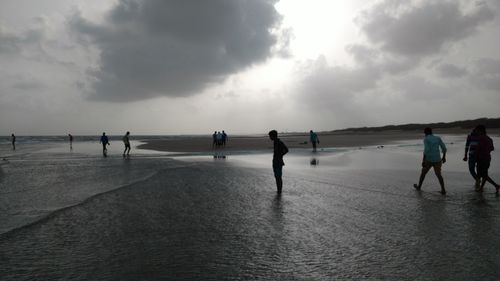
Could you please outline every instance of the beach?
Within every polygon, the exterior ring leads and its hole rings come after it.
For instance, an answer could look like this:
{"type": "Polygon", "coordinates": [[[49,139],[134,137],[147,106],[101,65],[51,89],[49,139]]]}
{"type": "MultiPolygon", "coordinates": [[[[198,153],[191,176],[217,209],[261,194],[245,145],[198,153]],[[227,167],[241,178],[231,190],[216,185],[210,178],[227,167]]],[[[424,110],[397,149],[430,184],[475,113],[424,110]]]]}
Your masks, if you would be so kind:
{"type": "MultiPolygon", "coordinates": [[[[435,175],[430,171],[420,193],[411,186],[418,178],[423,147],[420,135],[383,137],[366,134],[365,143],[360,136],[355,137],[359,142],[349,145],[327,146],[329,140],[320,134],[321,150],[312,154],[310,145],[301,145],[304,136],[291,136],[281,138],[291,149],[285,158],[283,195],[277,195],[271,165],[271,143],[266,136],[254,136],[260,143],[252,150],[230,137],[227,149],[212,150],[210,137],[207,149],[195,149],[204,137],[177,137],[161,149],[160,145],[170,138],[134,141],[131,156],[122,158],[123,144],[112,140],[108,158],[103,158],[97,142],[75,142],[70,152],[67,143],[43,143],[13,152],[3,145],[0,169],[0,275],[3,280],[249,280],[497,280],[500,276],[499,232],[500,218],[500,197],[495,196],[493,187],[487,185],[483,194],[473,192],[473,181],[463,160],[464,135],[442,134],[448,149],[448,162],[442,167],[448,194],[442,197],[435,175]],[[144,143],[154,144],[158,150],[144,150],[144,143]],[[178,150],[170,149],[174,142],[185,143],[178,150]],[[226,158],[213,158],[222,154],[226,158]]],[[[500,181],[500,154],[495,150],[490,171],[493,178],[500,181]]],[[[500,138],[494,137],[494,143],[500,145],[500,138]]],[[[240,142],[251,142],[247,137],[240,142]]],[[[353,135],[344,135],[346,141],[353,135]]]]}
{"type": "MultiPolygon", "coordinates": [[[[320,147],[326,148],[375,146],[384,145],[398,141],[419,139],[423,137],[423,131],[395,131],[373,132],[323,132],[319,133],[320,147]]],[[[150,140],[145,140],[145,143],[140,145],[139,148],[159,151],[178,152],[209,152],[214,150],[212,136],[207,134],[203,136],[190,136],[150,140]]],[[[229,136],[227,143],[224,147],[224,151],[243,151],[267,150],[272,149],[272,143],[267,134],[247,136],[243,135],[229,136]]],[[[285,142],[289,148],[311,148],[308,133],[285,133],[278,136],[285,142]]],[[[456,128],[454,129],[444,129],[436,130],[436,134],[453,135],[465,137],[471,130],[456,128]]],[[[500,130],[491,130],[490,134],[500,136],[500,130]]]]}

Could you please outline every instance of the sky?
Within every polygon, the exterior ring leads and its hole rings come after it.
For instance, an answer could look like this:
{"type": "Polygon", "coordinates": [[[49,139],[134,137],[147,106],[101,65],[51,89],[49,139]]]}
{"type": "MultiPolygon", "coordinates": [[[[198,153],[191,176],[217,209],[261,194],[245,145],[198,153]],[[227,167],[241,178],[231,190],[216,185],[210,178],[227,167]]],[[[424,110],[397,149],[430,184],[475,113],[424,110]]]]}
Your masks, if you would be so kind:
{"type": "Polygon", "coordinates": [[[484,117],[499,118],[500,103],[500,0],[410,0],[406,1],[332,0],[216,0],[206,1],[184,0],[0,0],[0,134],[35,135],[90,135],[103,133],[120,135],[129,130],[134,135],[209,134],[223,129],[230,134],[265,133],[273,128],[281,132],[323,131],[353,127],[411,123],[444,122],[484,117]]]}

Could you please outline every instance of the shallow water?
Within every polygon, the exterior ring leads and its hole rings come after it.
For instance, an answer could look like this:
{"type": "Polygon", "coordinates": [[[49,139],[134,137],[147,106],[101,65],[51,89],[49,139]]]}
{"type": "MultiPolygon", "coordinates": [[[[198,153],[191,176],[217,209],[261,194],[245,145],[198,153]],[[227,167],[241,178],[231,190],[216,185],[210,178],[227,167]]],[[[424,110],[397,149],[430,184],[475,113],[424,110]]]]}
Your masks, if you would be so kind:
{"type": "MultiPolygon", "coordinates": [[[[434,175],[429,173],[421,193],[410,187],[417,179],[421,153],[419,140],[382,148],[344,149],[313,154],[303,150],[293,152],[285,157],[283,196],[276,196],[269,154],[229,155],[224,159],[201,156],[168,158],[161,154],[137,154],[128,159],[113,155],[107,158],[87,152],[70,154],[44,150],[20,157],[10,157],[9,163],[0,165],[0,221],[4,231],[0,236],[0,274],[2,280],[194,280],[343,280],[498,280],[500,276],[500,197],[496,197],[490,185],[482,195],[472,192],[472,181],[461,158],[464,144],[449,145],[448,162],[443,168],[449,195],[442,197],[434,175]],[[311,158],[317,159],[316,165],[311,165],[311,158]]],[[[500,179],[498,153],[494,153],[491,172],[494,178],[500,179]]]]}

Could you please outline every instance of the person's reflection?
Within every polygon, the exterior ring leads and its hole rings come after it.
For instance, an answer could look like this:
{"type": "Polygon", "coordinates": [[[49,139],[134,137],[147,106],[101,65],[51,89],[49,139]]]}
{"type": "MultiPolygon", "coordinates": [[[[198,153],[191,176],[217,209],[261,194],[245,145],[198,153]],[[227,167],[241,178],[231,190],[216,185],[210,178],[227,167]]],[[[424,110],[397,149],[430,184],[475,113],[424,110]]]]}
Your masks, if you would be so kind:
{"type": "Polygon", "coordinates": [[[319,165],[319,159],[315,158],[311,158],[310,163],[311,166],[315,166],[319,165]]]}
{"type": "Polygon", "coordinates": [[[277,232],[281,233],[283,230],[283,209],[282,194],[276,194],[276,195],[272,203],[272,224],[277,232]]]}

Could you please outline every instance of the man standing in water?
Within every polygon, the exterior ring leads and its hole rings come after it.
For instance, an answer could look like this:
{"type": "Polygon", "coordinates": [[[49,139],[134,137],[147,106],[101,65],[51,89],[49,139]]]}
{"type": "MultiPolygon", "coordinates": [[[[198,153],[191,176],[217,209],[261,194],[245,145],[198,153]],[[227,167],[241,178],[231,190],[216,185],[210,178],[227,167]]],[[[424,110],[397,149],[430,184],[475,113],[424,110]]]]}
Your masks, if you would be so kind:
{"type": "Polygon", "coordinates": [[[270,130],[269,135],[270,139],[273,141],[274,145],[273,160],[272,160],[274,176],[275,176],[278,194],[281,194],[283,185],[282,178],[282,169],[284,165],[283,156],[288,153],[288,149],[284,143],[278,138],[278,134],[276,130],[270,130]]]}
{"type": "Polygon", "coordinates": [[[15,135],[12,133],[11,137],[11,141],[13,149],[14,150],[16,149],[15,145],[16,139],[15,135]]]}
{"type": "Polygon", "coordinates": [[[432,166],[436,175],[439,181],[441,188],[441,194],[445,195],[446,191],[444,185],[444,181],[441,172],[441,168],[442,164],[446,162],[446,147],[440,137],[434,136],[431,128],[425,128],[424,131],[425,135],[424,140],[424,149],[422,165],[422,169],[418,185],[414,183],[414,188],[420,190],[423,182],[428,171],[429,171],[432,166]],[[443,154],[442,159],[440,153],[440,147],[443,154]]]}
{"type": "Polygon", "coordinates": [[[131,148],[129,138],[130,133],[131,132],[127,131],[122,140],[123,140],[125,147],[125,149],[123,153],[123,157],[127,156],[125,155],[129,156],[130,150],[131,148]]]}
{"type": "Polygon", "coordinates": [[[103,156],[106,157],[107,157],[107,145],[110,145],[109,140],[104,131],[100,139],[100,143],[102,144],[103,148],[103,156]]]}
{"type": "Polygon", "coordinates": [[[319,144],[319,139],[316,133],[311,130],[310,131],[310,140],[312,144],[313,148],[313,152],[316,152],[316,145],[319,144]]]}

